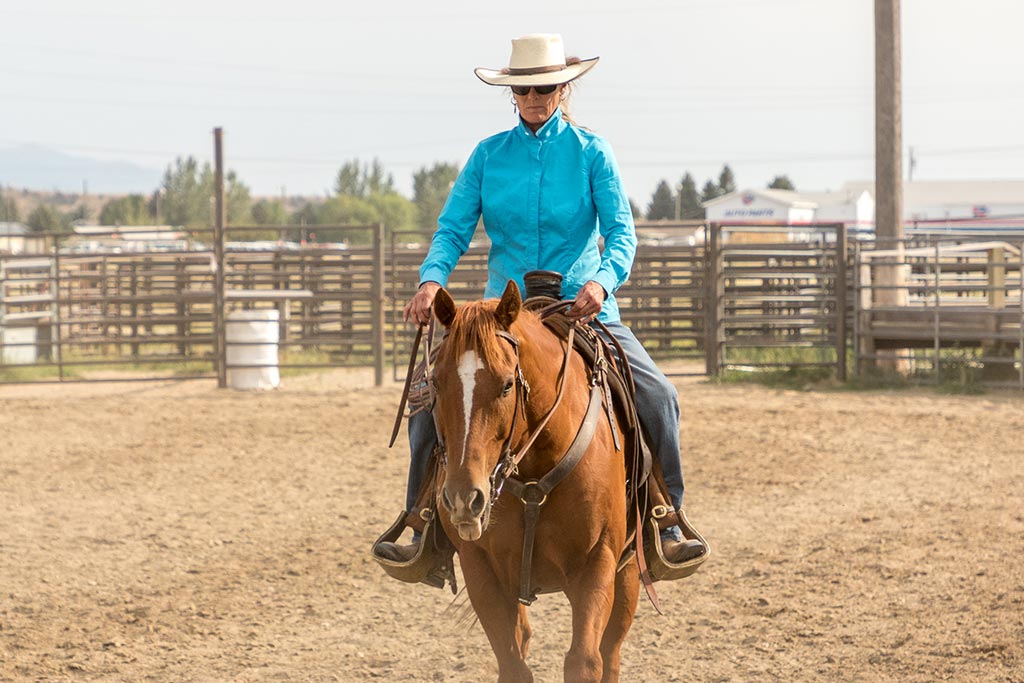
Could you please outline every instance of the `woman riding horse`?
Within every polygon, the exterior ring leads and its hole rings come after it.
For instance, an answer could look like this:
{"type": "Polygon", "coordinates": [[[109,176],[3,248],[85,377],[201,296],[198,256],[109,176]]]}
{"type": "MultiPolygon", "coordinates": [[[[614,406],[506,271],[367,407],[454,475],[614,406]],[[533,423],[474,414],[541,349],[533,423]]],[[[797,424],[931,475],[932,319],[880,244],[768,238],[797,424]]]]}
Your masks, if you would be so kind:
{"type": "MultiPolygon", "coordinates": [[[[568,316],[589,323],[598,319],[626,351],[635,384],[635,401],[643,437],[657,459],[673,506],[681,511],[684,488],[679,445],[679,409],[677,392],[627,326],[621,323],[614,293],[628,278],[635,254],[636,240],[631,210],[611,147],[604,139],[577,125],[569,113],[569,96],[576,80],[596,65],[598,59],[566,58],[561,35],[535,34],[514,39],[508,68],[497,70],[478,68],[474,72],[486,84],[510,88],[519,119],[517,127],[480,141],[459,175],[440,215],[430,249],[420,269],[420,288],[404,308],[404,318],[421,325],[429,321],[434,300],[467,248],[481,216],[491,243],[485,297],[498,297],[510,279],[523,288],[523,274],[540,268],[564,274],[562,296],[574,300],[568,316]],[[598,245],[599,237],[604,239],[603,252],[598,245]]],[[[430,414],[422,411],[409,418],[411,458],[406,509],[412,510],[438,436],[430,414]]],[[[700,540],[685,540],[676,525],[661,532],[663,554],[669,562],[684,563],[707,552],[700,540]]],[[[390,562],[409,560],[417,554],[419,538],[414,536],[411,546],[379,541],[372,551],[390,562]]]]}

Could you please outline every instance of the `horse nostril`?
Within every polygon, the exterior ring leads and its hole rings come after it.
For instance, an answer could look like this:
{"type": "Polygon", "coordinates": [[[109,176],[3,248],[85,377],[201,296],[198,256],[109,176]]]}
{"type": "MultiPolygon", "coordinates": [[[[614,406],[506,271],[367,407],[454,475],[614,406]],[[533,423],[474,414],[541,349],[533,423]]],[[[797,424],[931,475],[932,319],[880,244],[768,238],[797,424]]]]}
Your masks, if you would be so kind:
{"type": "Polygon", "coordinates": [[[475,489],[470,504],[470,511],[475,516],[481,515],[486,504],[485,495],[483,491],[479,489],[475,489]]]}
{"type": "Polygon", "coordinates": [[[454,511],[454,506],[450,498],[446,487],[442,487],[441,498],[442,505],[449,511],[454,511]]]}

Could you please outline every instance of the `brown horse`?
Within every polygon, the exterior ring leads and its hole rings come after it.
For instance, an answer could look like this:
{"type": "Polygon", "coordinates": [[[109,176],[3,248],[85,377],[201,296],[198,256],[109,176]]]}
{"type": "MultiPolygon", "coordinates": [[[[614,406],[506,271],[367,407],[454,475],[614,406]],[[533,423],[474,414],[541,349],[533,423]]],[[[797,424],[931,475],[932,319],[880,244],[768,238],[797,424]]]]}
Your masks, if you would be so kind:
{"type": "Polygon", "coordinates": [[[524,502],[509,491],[524,491],[553,471],[570,449],[591,405],[590,372],[576,352],[566,357],[566,343],[545,326],[536,313],[523,309],[518,287],[510,281],[501,299],[470,303],[457,309],[448,292],[440,289],[434,303],[434,313],[447,330],[431,379],[435,393],[434,417],[446,458],[439,508],[443,527],[456,546],[470,600],[499,663],[499,683],[534,681],[525,660],[531,633],[525,607],[536,593],[563,591],[571,604],[573,636],[564,664],[565,681],[619,681],[620,647],[632,623],[640,588],[636,566],[617,567],[627,541],[626,468],[609,423],[614,412],[601,411],[593,436],[578,463],[544,499],[537,519],[525,597],[521,582],[524,564],[524,502]],[[509,452],[520,452],[525,445],[528,449],[516,467],[507,467],[509,452]],[[566,384],[559,402],[559,379],[566,384]]]}

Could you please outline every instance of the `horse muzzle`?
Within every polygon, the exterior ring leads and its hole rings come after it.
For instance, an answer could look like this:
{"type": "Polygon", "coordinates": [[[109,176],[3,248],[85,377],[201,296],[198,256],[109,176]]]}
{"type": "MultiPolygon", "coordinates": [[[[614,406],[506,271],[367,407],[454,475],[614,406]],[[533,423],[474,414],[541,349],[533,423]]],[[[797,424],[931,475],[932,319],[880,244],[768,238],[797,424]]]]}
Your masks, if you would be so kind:
{"type": "Polygon", "coordinates": [[[488,494],[483,490],[477,487],[455,488],[447,486],[442,487],[441,498],[441,503],[448,512],[452,524],[456,526],[461,539],[465,541],[475,541],[479,539],[487,525],[489,515],[488,494]]]}

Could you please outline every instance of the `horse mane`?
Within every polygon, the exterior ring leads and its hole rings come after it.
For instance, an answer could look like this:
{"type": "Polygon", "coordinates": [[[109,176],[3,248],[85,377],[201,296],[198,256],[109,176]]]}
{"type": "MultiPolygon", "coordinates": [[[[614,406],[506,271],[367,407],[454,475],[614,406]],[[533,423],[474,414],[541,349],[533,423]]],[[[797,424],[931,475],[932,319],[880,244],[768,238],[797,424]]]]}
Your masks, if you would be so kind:
{"type": "MultiPolygon", "coordinates": [[[[491,365],[503,358],[503,353],[507,351],[509,345],[497,335],[499,329],[495,315],[498,302],[497,298],[480,301],[470,302],[460,307],[447,335],[446,342],[454,355],[459,356],[465,351],[474,350],[486,364],[491,365]]],[[[537,317],[534,313],[521,309],[517,322],[528,316],[537,317]]]]}

